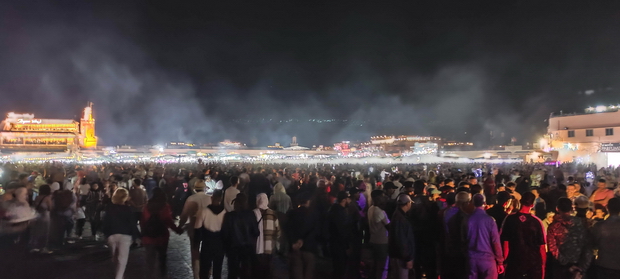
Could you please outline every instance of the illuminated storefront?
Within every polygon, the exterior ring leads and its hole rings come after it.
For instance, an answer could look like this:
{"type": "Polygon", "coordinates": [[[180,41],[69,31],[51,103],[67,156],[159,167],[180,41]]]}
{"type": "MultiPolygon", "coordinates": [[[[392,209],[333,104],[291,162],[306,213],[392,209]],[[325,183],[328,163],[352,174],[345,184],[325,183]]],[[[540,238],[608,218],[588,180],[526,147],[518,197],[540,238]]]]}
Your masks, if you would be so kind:
{"type": "Polygon", "coordinates": [[[34,114],[18,114],[11,112],[7,114],[7,118],[3,122],[3,129],[0,133],[0,149],[4,150],[21,151],[61,151],[74,150],[78,148],[95,148],[97,145],[97,138],[95,135],[95,121],[92,114],[92,102],[84,110],[83,116],[79,122],[71,119],[39,119],[34,117],[34,114]]]}

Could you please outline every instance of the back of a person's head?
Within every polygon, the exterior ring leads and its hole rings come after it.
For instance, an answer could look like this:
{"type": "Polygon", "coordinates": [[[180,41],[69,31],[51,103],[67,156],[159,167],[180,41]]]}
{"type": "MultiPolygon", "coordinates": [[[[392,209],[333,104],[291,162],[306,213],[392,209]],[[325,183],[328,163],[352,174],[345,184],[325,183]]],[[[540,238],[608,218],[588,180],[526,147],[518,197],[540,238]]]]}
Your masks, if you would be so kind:
{"type": "Polygon", "coordinates": [[[384,195],[379,195],[381,196],[374,197],[372,200],[373,205],[377,206],[378,207],[383,208],[387,202],[388,198],[388,197],[384,195]]]}
{"type": "Polygon", "coordinates": [[[477,193],[479,194],[474,194],[472,198],[474,206],[476,207],[480,207],[485,205],[485,199],[484,195],[477,193]]]}
{"type": "Polygon", "coordinates": [[[472,192],[471,191],[471,189],[466,187],[458,187],[456,190],[457,193],[463,192],[468,193],[472,192]]]}
{"type": "Polygon", "coordinates": [[[446,202],[448,206],[451,206],[455,204],[456,202],[456,193],[454,192],[449,192],[451,193],[446,194],[446,202]]]}
{"type": "Polygon", "coordinates": [[[422,180],[418,180],[414,182],[413,181],[413,186],[414,194],[419,195],[424,193],[425,186],[425,182],[422,180]]]}
{"type": "Polygon", "coordinates": [[[222,198],[223,194],[222,190],[215,190],[214,192],[213,190],[212,197],[210,198],[214,199],[216,199],[220,200],[222,198]]]}
{"type": "Polygon", "coordinates": [[[482,193],[482,186],[479,184],[475,184],[470,187],[470,190],[472,194],[477,194],[482,193]]]}
{"type": "Polygon", "coordinates": [[[611,216],[620,214],[620,199],[615,197],[613,198],[612,198],[608,201],[607,208],[611,216]]]}
{"type": "Polygon", "coordinates": [[[51,189],[49,185],[48,184],[44,184],[39,187],[39,195],[50,195],[51,193],[51,189]]]}
{"type": "Polygon", "coordinates": [[[468,192],[467,192],[461,191],[463,192],[457,192],[455,200],[456,200],[456,204],[462,204],[470,202],[471,196],[468,192]]]}
{"type": "Polygon", "coordinates": [[[236,211],[240,211],[245,210],[248,208],[248,200],[247,196],[243,193],[238,193],[236,197],[233,201],[234,210],[236,211]]]}
{"type": "Polygon", "coordinates": [[[511,181],[505,184],[507,185],[504,185],[508,188],[511,188],[516,187],[516,183],[511,181]]]}
{"type": "Polygon", "coordinates": [[[530,192],[525,192],[522,196],[520,203],[524,206],[529,206],[529,207],[533,206],[534,202],[536,198],[534,194],[530,192]]]}
{"type": "Polygon", "coordinates": [[[497,200],[497,204],[502,205],[507,202],[507,201],[511,199],[511,194],[506,191],[500,191],[502,192],[498,192],[496,199],[497,200]]]}
{"type": "Polygon", "coordinates": [[[232,185],[237,185],[239,181],[239,178],[236,176],[232,176],[230,179],[231,186],[232,185]]]}
{"type": "Polygon", "coordinates": [[[558,211],[564,213],[570,213],[573,207],[572,201],[568,198],[563,197],[559,199],[558,198],[557,207],[558,211]]]}
{"type": "Polygon", "coordinates": [[[111,199],[113,204],[124,204],[128,198],[128,192],[126,189],[122,188],[119,188],[115,190],[111,199]]]}
{"type": "Polygon", "coordinates": [[[28,178],[29,176],[28,174],[24,173],[20,174],[19,173],[18,180],[22,180],[28,178]]]}
{"type": "Polygon", "coordinates": [[[373,190],[371,193],[371,197],[372,199],[376,199],[376,198],[384,195],[384,192],[381,190],[373,190]]]}

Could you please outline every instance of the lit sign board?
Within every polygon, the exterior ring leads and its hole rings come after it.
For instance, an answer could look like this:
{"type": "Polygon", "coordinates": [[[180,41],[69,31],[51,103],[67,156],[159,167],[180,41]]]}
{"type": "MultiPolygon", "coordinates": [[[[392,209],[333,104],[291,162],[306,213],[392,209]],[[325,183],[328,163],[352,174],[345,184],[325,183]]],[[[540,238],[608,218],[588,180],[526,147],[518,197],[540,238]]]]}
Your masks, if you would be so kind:
{"type": "Polygon", "coordinates": [[[41,124],[42,122],[42,120],[40,119],[18,119],[17,122],[19,124],[41,124]]]}
{"type": "Polygon", "coordinates": [[[602,142],[600,151],[603,152],[620,152],[620,143],[603,143],[602,142]]]}

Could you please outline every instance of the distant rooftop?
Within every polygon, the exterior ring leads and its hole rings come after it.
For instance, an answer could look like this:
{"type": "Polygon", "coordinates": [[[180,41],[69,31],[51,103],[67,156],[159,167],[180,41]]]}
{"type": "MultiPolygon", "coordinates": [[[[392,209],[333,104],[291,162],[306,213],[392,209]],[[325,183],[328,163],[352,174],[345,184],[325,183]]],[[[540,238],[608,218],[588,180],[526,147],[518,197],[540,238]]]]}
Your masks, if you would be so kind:
{"type": "Polygon", "coordinates": [[[572,113],[564,113],[561,111],[558,113],[551,113],[550,118],[558,117],[573,116],[577,115],[594,114],[598,113],[617,112],[620,108],[620,104],[617,105],[611,105],[607,106],[603,105],[595,106],[596,107],[592,106],[586,108],[583,113],[576,112],[572,113]]]}

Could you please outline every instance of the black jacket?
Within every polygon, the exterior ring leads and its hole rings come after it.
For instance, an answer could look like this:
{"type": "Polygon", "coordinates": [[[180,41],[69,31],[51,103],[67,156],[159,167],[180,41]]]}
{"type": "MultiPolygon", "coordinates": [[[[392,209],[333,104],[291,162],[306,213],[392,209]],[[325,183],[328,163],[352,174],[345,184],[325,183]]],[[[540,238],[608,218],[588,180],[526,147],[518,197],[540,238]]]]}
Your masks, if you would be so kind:
{"type": "Polygon", "coordinates": [[[332,205],[328,213],[328,223],[329,241],[331,245],[343,248],[348,248],[348,244],[352,233],[350,218],[348,217],[346,209],[337,203],[332,205]]]}
{"type": "Polygon", "coordinates": [[[244,249],[253,247],[254,251],[256,246],[257,239],[260,233],[256,216],[252,210],[245,210],[243,211],[233,211],[225,214],[221,231],[225,250],[229,251],[233,249],[244,249]]]}
{"type": "Polygon", "coordinates": [[[288,220],[286,228],[289,240],[291,245],[301,239],[304,243],[300,250],[316,253],[318,249],[318,243],[317,239],[319,231],[319,224],[316,211],[302,206],[288,212],[288,220]]]}
{"type": "Polygon", "coordinates": [[[130,206],[114,204],[109,204],[106,209],[102,224],[102,230],[106,238],[112,235],[116,234],[131,235],[134,239],[139,237],[139,232],[136,225],[135,216],[130,206]]]}
{"type": "Polygon", "coordinates": [[[412,226],[405,213],[398,207],[394,213],[391,220],[388,238],[389,250],[389,256],[406,261],[410,261],[414,259],[415,251],[415,246],[413,230],[412,226]]]}

